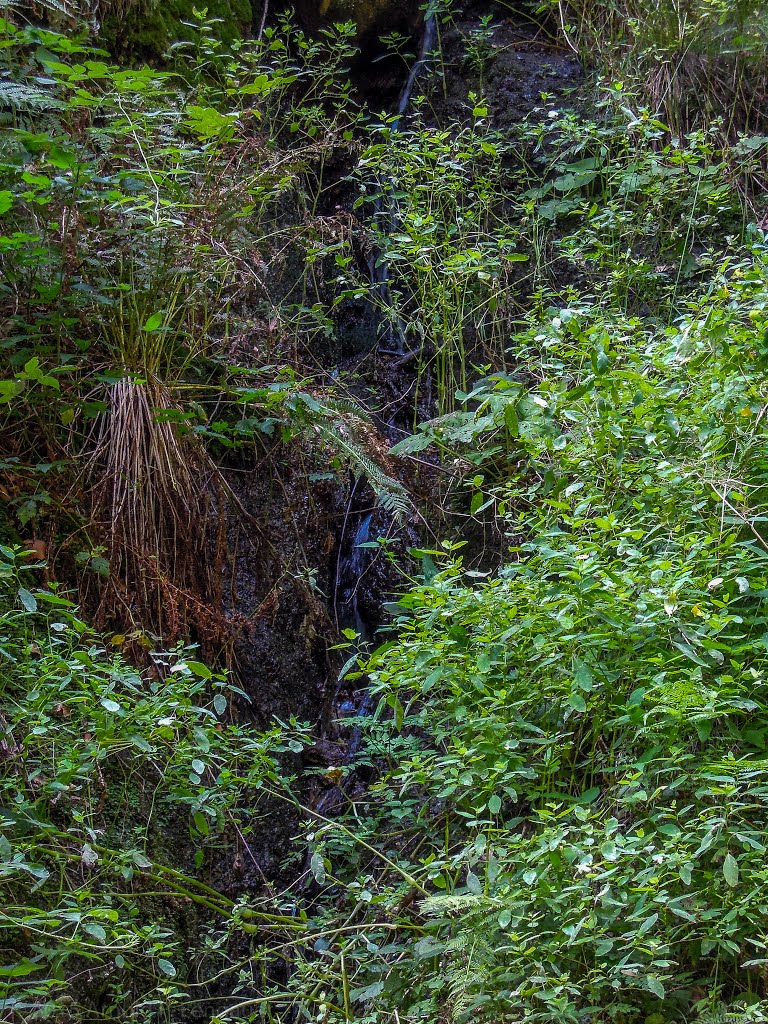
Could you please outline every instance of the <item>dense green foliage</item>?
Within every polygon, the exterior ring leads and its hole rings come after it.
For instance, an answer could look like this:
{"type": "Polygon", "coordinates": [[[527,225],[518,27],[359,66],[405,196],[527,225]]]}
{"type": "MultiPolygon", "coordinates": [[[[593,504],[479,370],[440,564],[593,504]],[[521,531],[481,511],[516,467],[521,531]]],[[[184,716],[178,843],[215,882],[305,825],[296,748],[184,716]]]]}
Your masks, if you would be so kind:
{"type": "MultiPolygon", "coordinates": [[[[465,118],[442,118],[435,94],[399,123],[356,107],[348,74],[353,26],[335,26],[313,41],[281,16],[255,41],[225,45],[203,11],[163,71],[118,67],[85,36],[1,20],[0,155],[3,500],[0,528],[0,992],[3,1019],[190,1021],[637,1022],[768,1020],[768,760],[768,530],[768,247],[760,195],[767,138],[749,133],[760,94],[764,20],[758,4],[697,3],[666,5],[652,25],[643,6],[556,4],[560,32],[609,74],[588,114],[542,96],[540,106],[502,133],[480,86],[494,57],[490,19],[470,35],[465,118]],[[222,669],[232,640],[222,581],[222,508],[251,522],[227,476],[227,459],[257,455],[266,465],[307,459],[306,477],[363,474],[394,523],[412,508],[403,480],[424,472],[435,504],[419,513],[445,540],[398,557],[388,538],[369,543],[403,575],[387,626],[364,651],[352,643],[342,675],[372,695],[354,762],[302,770],[297,756],[314,742],[316,723],[254,727],[243,681],[222,669]],[[374,308],[400,366],[412,366],[413,415],[430,414],[388,452],[335,360],[345,315],[374,308]],[[244,850],[280,825],[294,838],[278,875],[236,892],[244,850]],[[326,212],[326,192],[341,185],[353,211],[326,212]],[[314,784],[337,787],[337,805],[308,804],[314,784]],[[727,103],[725,120],[709,117],[715,98],[727,103]],[[723,59],[737,74],[719,89],[723,59]]],[[[324,599],[315,567],[286,566],[324,599]]]]}

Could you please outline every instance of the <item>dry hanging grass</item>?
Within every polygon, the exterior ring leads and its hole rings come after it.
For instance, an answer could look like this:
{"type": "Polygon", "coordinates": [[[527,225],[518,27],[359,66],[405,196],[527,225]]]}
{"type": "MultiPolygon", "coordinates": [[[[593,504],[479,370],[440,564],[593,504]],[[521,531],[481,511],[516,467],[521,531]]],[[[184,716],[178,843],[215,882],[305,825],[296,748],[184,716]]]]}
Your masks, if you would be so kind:
{"type": "Polygon", "coordinates": [[[215,514],[227,501],[228,489],[218,469],[195,437],[181,433],[173,419],[178,410],[167,388],[156,380],[138,380],[125,376],[111,387],[90,469],[95,478],[93,519],[106,540],[110,566],[110,583],[102,594],[97,615],[102,624],[126,623],[137,632],[151,631],[169,643],[192,632],[207,648],[220,647],[227,640],[228,622],[215,610],[221,607],[222,562],[226,548],[226,532],[223,517],[215,514]]]}

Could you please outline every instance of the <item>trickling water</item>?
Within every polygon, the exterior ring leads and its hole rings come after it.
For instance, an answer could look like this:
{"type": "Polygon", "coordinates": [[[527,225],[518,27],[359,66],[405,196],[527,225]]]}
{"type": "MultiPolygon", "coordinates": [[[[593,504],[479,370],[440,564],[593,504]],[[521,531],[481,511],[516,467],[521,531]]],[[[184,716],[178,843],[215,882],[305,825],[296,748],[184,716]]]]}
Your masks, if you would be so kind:
{"type": "Polygon", "coordinates": [[[359,602],[359,590],[363,574],[368,564],[370,553],[369,549],[362,547],[369,541],[372,514],[368,513],[360,522],[355,533],[349,550],[345,555],[343,550],[339,558],[337,583],[338,588],[337,617],[341,628],[353,628],[359,635],[359,642],[364,642],[369,638],[367,625],[360,613],[359,602]]]}
{"type": "Polygon", "coordinates": [[[398,107],[398,115],[393,124],[393,129],[397,131],[399,120],[407,110],[415,85],[420,75],[425,68],[436,39],[436,19],[434,13],[426,17],[419,55],[411,71],[401,94],[398,107]]]}

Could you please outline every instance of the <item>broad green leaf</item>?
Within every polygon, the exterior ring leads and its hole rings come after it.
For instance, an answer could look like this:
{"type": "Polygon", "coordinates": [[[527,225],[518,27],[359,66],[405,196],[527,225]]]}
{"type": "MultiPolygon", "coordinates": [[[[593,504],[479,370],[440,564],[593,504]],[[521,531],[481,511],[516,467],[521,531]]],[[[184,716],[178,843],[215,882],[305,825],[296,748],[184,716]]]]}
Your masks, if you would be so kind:
{"type": "Polygon", "coordinates": [[[584,697],[577,693],[573,693],[569,695],[568,702],[571,707],[576,711],[583,714],[587,709],[587,705],[584,697]]]}
{"type": "Polygon", "coordinates": [[[209,679],[212,677],[212,673],[206,665],[200,662],[187,660],[186,664],[189,670],[199,677],[205,679],[209,679]]]}
{"type": "Polygon", "coordinates": [[[476,895],[482,894],[482,885],[477,875],[470,870],[467,872],[466,883],[467,887],[470,892],[476,895]]]}
{"type": "Polygon", "coordinates": [[[315,852],[311,858],[310,865],[310,869],[315,879],[319,884],[323,884],[326,879],[326,871],[324,859],[319,852],[315,852]]]}
{"type": "Polygon", "coordinates": [[[144,331],[151,333],[156,331],[163,325],[164,317],[164,312],[156,312],[148,318],[143,327],[144,331]]]}
{"type": "Polygon", "coordinates": [[[725,880],[730,887],[736,887],[739,882],[739,869],[738,862],[729,852],[724,859],[722,869],[725,880]]]}
{"type": "Polygon", "coordinates": [[[166,959],[161,958],[156,961],[159,969],[162,973],[168,977],[175,977],[177,972],[176,969],[172,963],[166,959]]]}
{"type": "Polygon", "coordinates": [[[665,999],[665,989],[663,983],[656,977],[649,976],[645,979],[648,990],[660,999],[665,999]]]}

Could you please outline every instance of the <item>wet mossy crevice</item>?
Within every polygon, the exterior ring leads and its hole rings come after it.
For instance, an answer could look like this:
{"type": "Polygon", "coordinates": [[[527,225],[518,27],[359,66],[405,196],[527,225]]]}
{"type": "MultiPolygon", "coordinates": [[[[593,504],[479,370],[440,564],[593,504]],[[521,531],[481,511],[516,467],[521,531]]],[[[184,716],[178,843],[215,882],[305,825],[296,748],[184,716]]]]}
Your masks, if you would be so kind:
{"type": "Polygon", "coordinates": [[[171,44],[190,36],[186,25],[197,22],[195,12],[205,8],[207,21],[212,22],[213,33],[224,43],[250,35],[257,12],[249,0],[210,0],[203,5],[190,0],[139,0],[134,4],[112,5],[99,25],[99,40],[116,59],[159,61],[171,44]]]}

